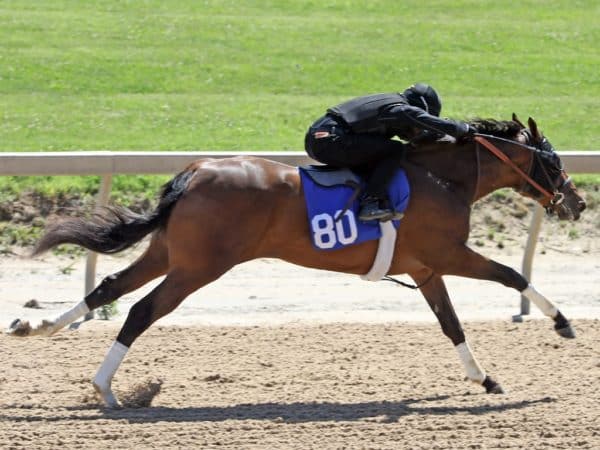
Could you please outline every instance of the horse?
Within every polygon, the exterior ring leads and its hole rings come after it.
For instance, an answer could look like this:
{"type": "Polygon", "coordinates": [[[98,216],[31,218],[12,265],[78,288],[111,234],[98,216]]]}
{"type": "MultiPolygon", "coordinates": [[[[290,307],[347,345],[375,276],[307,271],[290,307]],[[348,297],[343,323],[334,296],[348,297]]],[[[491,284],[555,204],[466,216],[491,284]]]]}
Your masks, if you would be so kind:
{"type": "MultiPolygon", "coordinates": [[[[151,292],[132,306],[124,323],[92,381],[94,388],[108,407],[121,406],[110,388],[113,377],[133,342],[157,320],[173,311],[188,295],[218,278],[238,264],[258,258],[276,258],[307,267],[351,274],[366,274],[377,252],[377,239],[330,251],[321,251],[312,246],[298,168],[253,156],[240,156],[224,159],[202,158],[191,164],[164,185],[156,209],[146,213],[137,213],[122,207],[112,206],[96,212],[90,217],[69,217],[49,225],[33,250],[35,256],[60,244],[70,243],[104,254],[120,252],[150,235],[149,244],[141,256],[123,270],[106,277],[81,301],[57,318],[33,324],[16,318],[6,331],[11,336],[49,336],[91,311],[109,303],[160,276],[165,277],[151,292]]],[[[530,117],[527,128],[514,114],[512,120],[477,119],[470,122],[478,132],[474,139],[450,143],[444,139],[425,143],[398,160],[410,183],[411,197],[397,233],[392,261],[388,273],[392,275],[408,274],[420,290],[440,324],[442,331],[452,342],[464,367],[468,379],[482,386],[489,393],[503,393],[503,388],[479,364],[467,341],[442,277],[448,275],[495,281],[518,291],[554,321],[554,329],[565,338],[576,337],[571,324],[552,302],[540,293],[517,271],[483,256],[467,246],[471,205],[479,199],[500,188],[511,188],[536,201],[563,220],[577,220],[585,207],[585,202],[566,173],[553,147],[530,117]]]]}

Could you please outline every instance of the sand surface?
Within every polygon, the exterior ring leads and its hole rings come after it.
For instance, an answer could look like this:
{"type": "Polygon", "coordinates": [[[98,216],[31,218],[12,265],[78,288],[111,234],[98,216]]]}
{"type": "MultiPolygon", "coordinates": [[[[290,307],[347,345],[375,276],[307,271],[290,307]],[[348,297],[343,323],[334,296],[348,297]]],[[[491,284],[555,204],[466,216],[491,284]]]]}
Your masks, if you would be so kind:
{"type": "Polygon", "coordinates": [[[132,347],[114,381],[114,390],[130,407],[120,410],[106,410],[96,402],[89,381],[115,335],[116,325],[98,320],[75,332],[65,332],[50,338],[17,339],[0,336],[0,449],[156,448],[299,449],[371,448],[376,449],[471,449],[475,448],[600,449],[600,320],[574,320],[578,338],[566,341],[552,332],[550,320],[534,320],[519,324],[497,321],[467,323],[464,329],[481,363],[509,392],[503,395],[487,395],[480,387],[463,380],[462,370],[452,346],[433,323],[283,325],[252,327],[195,326],[191,327],[154,326],[132,347]]]}
{"type": "MultiPolygon", "coordinates": [[[[419,293],[384,283],[371,284],[353,276],[310,270],[271,260],[258,260],[237,267],[219,280],[189,297],[178,309],[147,331],[131,348],[112,385],[127,408],[107,411],[96,399],[90,382],[132,304],[151,289],[151,285],[124,297],[119,303],[119,314],[111,321],[89,321],[74,331],[65,330],[51,338],[17,339],[0,334],[0,449],[200,448],[205,449],[494,449],[600,449],[600,260],[597,253],[564,250],[536,256],[533,281],[573,321],[579,337],[568,341],[554,334],[551,322],[532,307],[533,320],[512,324],[511,315],[519,313],[519,294],[493,283],[448,277],[446,281],[472,347],[482,366],[508,390],[505,395],[487,395],[481,387],[466,381],[458,357],[419,293]]],[[[84,260],[47,256],[34,260],[13,256],[0,258],[0,322],[6,327],[13,318],[52,318],[83,297],[84,260]],[[36,298],[42,309],[23,308],[24,302],[36,298]]],[[[101,257],[98,266],[98,279],[124,267],[136,255],[113,258],[101,257]]],[[[523,254],[505,250],[494,258],[518,269],[523,254]]]]}

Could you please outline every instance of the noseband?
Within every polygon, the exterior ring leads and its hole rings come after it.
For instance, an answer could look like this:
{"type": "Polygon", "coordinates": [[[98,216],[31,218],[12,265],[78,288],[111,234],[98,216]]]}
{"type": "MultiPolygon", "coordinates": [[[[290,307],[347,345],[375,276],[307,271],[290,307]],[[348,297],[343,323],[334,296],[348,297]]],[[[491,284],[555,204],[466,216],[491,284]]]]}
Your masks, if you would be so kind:
{"type": "MultiPolygon", "coordinates": [[[[558,183],[553,182],[538,154],[539,149],[517,142],[508,140],[494,136],[477,134],[474,138],[476,142],[477,154],[479,153],[479,144],[485,148],[520,175],[526,185],[528,185],[532,187],[546,199],[542,205],[547,208],[561,204],[564,200],[564,194],[559,190],[571,181],[562,168],[560,178],[563,181],[557,186],[558,183]],[[486,138],[492,138],[498,140],[503,140],[520,146],[532,152],[532,163],[529,170],[531,173],[535,160],[539,164],[550,186],[554,190],[550,192],[534,180],[531,176],[516,165],[510,158],[486,138]]],[[[529,140],[530,136],[526,132],[526,136],[529,140]]],[[[478,158],[478,166],[479,164],[479,156],[478,158]]]]}

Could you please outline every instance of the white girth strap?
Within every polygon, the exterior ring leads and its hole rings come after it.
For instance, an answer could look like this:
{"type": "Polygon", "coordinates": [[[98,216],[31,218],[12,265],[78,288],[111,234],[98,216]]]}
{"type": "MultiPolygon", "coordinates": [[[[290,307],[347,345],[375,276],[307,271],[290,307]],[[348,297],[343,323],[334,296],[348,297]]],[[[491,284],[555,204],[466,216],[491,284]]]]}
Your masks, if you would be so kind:
{"type": "Polygon", "coordinates": [[[361,279],[368,281],[379,281],[388,273],[394,253],[397,232],[393,225],[392,221],[386,221],[379,224],[382,234],[379,240],[377,252],[372,266],[370,270],[367,274],[361,275],[361,279]]]}

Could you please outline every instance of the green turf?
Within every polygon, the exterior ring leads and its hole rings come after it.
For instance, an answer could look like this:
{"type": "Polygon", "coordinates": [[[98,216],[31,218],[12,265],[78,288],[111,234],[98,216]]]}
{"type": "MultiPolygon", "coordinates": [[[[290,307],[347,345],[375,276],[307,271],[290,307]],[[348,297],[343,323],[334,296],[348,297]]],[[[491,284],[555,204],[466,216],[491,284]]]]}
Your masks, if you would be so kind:
{"type": "MultiPolygon", "coordinates": [[[[532,115],[558,150],[596,150],[600,129],[596,117],[600,104],[599,55],[600,29],[597,25],[600,3],[593,1],[467,1],[463,0],[313,1],[226,1],[222,0],[132,1],[0,0],[0,151],[121,150],[302,150],[305,129],[331,105],[357,95],[402,89],[418,80],[435,85],[444,100],[443,115],[456,118],[487,117],[507,120],[514,110],[523,120],[532,115]]],[[[98,190],[98,177],[1,177],[0,200],[6,201],[28,188],[47,196],[93,194],[98,190]]],[[[132,191],[154,194],[164,177],[116,177],[112,196],[126,196],[132,191]]]]}
{"type": "Polygon", "coordinates": [[[356,95],[402,89],[414,81],[428,81],[438,89],[444,101],[443,115],[459,118],[478,116],[508,119],[514,110],[524,119],[531,114],[558,149],[596,149],[600,128],[595,116],[600,106],[600,55],[598,51],[600,4],[596,1],[381,1],[191,1],[88,1],[0,0],[0,151],[93,150],[301,150],[305,128],[329,106],[356,95]]]}

